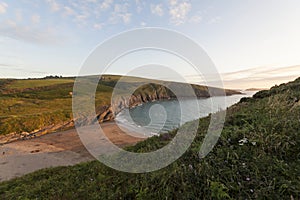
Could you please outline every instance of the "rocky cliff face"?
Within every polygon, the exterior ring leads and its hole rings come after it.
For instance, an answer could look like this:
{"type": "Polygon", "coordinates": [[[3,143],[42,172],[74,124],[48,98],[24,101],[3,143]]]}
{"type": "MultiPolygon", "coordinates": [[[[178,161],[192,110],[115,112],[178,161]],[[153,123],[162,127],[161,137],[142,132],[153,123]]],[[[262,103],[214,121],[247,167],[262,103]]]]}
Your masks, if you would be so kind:
{"type": "MultiPolygon", "coordinates": [[[[107,121],[113,120],[118,113],[125,108],[132,108],[138,105],[145,103],[154,101],[167,100],[173,100],[177,99],[176,95],[172,91],[166,87],[158,84],[151,84],[149,85],[145,85],[135,91],[129,98],[125,98],[124,96],[120,96],[115,98],[111,105],[107,105],[101,106],[96,109],[97,116],[97,120],[101,123],[107,121]]],[[[205,86],[191,85],[197,98],[208,98],[212,96],[221,96],[225,94],[226,96],[237,94],[241,94],[240,92],[232,90],[225,90],[217,88],[209,88],[205,86]]],[[[171,84],[177,84],[176,88],[177,87],[182,87],[183,89],[186,84],[180,83],[173,83],[171,84]]],[[[186,98],[192,97],[187,95],[186,98]]]]}
{"type": "Polygon", "coordinates": [[[164,94],[140,94],[137,94],[133,95],[128,99],[121,97],[114,101],[115,102],[111,105],[107,105],[101,106],[96,109],[97,117],[98,121],[101,123],[107,121],[113,120],[118,113],[125,108],[132,108],[136,106],[141,104],[158,100],[160,100],[176,99],[175,97],[164,94]]]}

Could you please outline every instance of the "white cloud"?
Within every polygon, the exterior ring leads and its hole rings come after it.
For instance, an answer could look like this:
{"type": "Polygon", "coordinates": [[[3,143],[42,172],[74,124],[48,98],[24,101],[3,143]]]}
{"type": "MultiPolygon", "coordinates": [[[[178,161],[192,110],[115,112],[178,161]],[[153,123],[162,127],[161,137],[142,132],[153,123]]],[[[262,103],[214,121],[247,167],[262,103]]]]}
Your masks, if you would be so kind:
{"type": "Polygon", "coordinates": [[[76,16],[76,20],[79,22],[84,22],[88,17],[89,16],[84,14],[80,14],[76,16]]]}
{"type": "Polygon", "coordinates": [[[26,4],[32,8],[40,8],[41,4],[41,0],[22,0],[18,2],[21,3],[21,2],[25,4],[26,4]]]}
{"type": "Polygon", "coordinates": [[[32,14],[31,20],[33,24],[38,24],[40,21],[40,16],[35,14],[33,16],[32,14]]]}
{"type": "Polygon", "coordinates": [[[131,18],[132,14],[130,13],[126,13],[122,15],[123,22],[126,24],[130,22],[131,20],[131,18]]]}
{"type": "Polygon", "coordinates": [[[164,12],[162,6],[162,4],[159,4],[155,5],[151,4],[151,8],[150,6],[152,14],[158,15],[159,16],[163,16],[164,12]]]}
{"type": "Polygon", "coordinates": [[[143,27],[147,25],[145,22],[141,22],[140,25],[143,27]]]}
{"type": "Polygon", "coordinates": [[[49,28],[50,29],[40,30],[35,28],[31,26],[26,26],[17,24],[15,21],[9,20],[8,21],[2,22],[0,25],[0,36],[3,36],[11,38],[16,40],[20,40],[32,43],[41,44],[60,44],[64,42],[65,42],[65,38],[63,38],[60,36],[56,35],[55,31],[54,30],[49,28]]]}
{"type": "Polygon", "coordinates": [[[221,17],[217,16],[218,17],[211,18],[208,22],[208,24],[215,24],[221,21],[221,17]]]}
{"type": "Polygon", "coordinates": [[[74,10],[71,8],[67,6],[65,6],[64,9],[64,15],[75,15],[76,14],[74,10]]]}
{"type": "Polygon", "coordinates": [[[103,1],[100,6],[101,10],[106,10],[111,7],[111,6],[113,2],[113,0],[103,0],[103,1]]]}
{"type": "Polygon", "coordinates": [[[140,0],[135,0],[136,8],[137,13],[141,13],[141,12],[145,6],[145,2],[140,0]]]}
{"type": "MultiPolygon", "coordinates": [[[[17,64],[5,63],[0,63],[0,70],[2,71],[11,72],[15,72],[16,71],[21,73],[18,73],[24,75],[24,73],[37,74],[46,74],[46,72],[34,70],[28,69],[21,65],[22,66],[15,65],[17,64]]],[[[0,76],[0,77],[4,77],[4,78],[8,76],[0,76]]],[[[12,73],[14,74],[16,73],[12,73]]]]}
{"type": "Polygon", "coordinates": [[[169,4],[172,6],[175,6],[177,4],[177,0],[169,0],[169,4]]]}
{"type": "Polygon", "coordinates": [[[96,23],[96,25],[95,23],[93,27],[98,30],[102,29],[103,25],[104,24],[98,23],[96,23]]]}
{"type": "Polygon", "coordinates": [[[2,2],[0,2],[0,14],[2,14],[6,13],[6,9],[7,11],[8,5],[6,3],[2,2]]]}
{"type": "Polygon", "coordinates": [[[202,21],[202,17],[199,15],[195,15],[193,16],[189,19],[190,24],[191,23],[195,23],[196,24],[202,21]]]}
{"type": "Polygon", "coordinates": [[[50,5],[50,9],[54,12],[59,11],[61,7],[60,4],[57,3],[56,0],[46,0],[46,2],[50,5]]]}
{"type": "Polygon", "coordinates": [[[76,14],[74,20],[73,20],[77,25],[79,27],[83,27],[87,25],[91,26],[89,21],[89,17],[92,16],[85,10],[81,11],[80,13],[76,14]]]}
{"type": "Polygon", "coordinates": [[[121,21],[126,24],[130,23],[131,21],[132,14],[129,12],[128,11],[129,4],[125,3],[127,4],[115,4],[114,9],[114,10],[111,14],[111,16],[109,20],[111,24],[112,23],[115,24],[120,22],[121,21]]]}
{"type": "Polygon", "coordinates": [[[15,11],[15,16],[17,21],[20,22],[24,19],[23,18],[22,10],[18,9],[15,11]]]}
{"type": "Polygon", "coordinates": [[[127,12],[128,8],[128,5],[130,4],[123,4],[125,5],[119,4],[115,4],[114,11],[114,12],[119,13],[123,12],[127,12]]]}
{"type": "Polygon", "coordinates": [[[191,4],[189,2],[185,2],[177,3],[176,1],[176,5],[173,1],[172,4],[170,2],[170,10],[169,8],[170,20],[172,24],[178,25],[182,24],[186,21],[188,13],[189,13],[191,9],[191,4]]]}
{"type": "Polygon", "coordinates": [[[271,67],[259,67],[233,72],[221,74],[225,87],[230,88],[237,88],[241,89],[254,88],[268,88],[276,84],[279,84],[285,82],[291,81],[299,77],[300,71],[300,67],[299,65],[293,66],[277,68],[271,67]]]}

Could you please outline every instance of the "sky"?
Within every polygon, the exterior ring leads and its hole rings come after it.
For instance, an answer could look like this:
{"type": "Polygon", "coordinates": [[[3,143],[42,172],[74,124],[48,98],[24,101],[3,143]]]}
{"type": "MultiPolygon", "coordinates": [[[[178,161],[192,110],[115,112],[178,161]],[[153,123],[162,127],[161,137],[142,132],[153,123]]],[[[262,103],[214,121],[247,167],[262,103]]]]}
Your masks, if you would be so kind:
{"type": "MultiPolygon", "coordinates": [[[[225,85],[232,88],[245,87],[261,87],[266,88],[277,82],[292,80],[300,73],[300,11],[300,0],[242,0],[167,0],[157,1],[135,0],[120,1],[112,0],[0,0],[0,78],[16,78],[43,77],[47,75],[55,75],[72,76],[77,75],[83,62],[97,45],[115,35],[135,28],[150,27],[159,27],[177,31],[189,37],[199,44],[207,53],[214,63],[224,79],[225,85]],[[237,79],[241,82],[238,84],[233,81],[237,79]]],[[[197,78],[187,72],[187,77],[193,82],[197,82],[197,78]]],[[[172,59],[172,57],[165,56],[164,59],[172,59]]],[[[185,67],[179,63],[177,68],[185,67]]],[[[125,63],[130,65],[129,60],[125,63]]]]}

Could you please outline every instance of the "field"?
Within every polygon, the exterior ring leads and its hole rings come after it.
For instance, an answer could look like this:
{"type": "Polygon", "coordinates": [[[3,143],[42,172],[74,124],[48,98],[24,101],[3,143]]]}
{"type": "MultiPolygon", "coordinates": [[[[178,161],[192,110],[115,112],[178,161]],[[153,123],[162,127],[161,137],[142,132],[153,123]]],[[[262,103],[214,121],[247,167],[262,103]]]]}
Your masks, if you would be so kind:
{"type": "MultiPolygon", "coordinates": [[[[72,95],[74,78],[50,78],[48,79],[15,80],[1,80],[0,83],[0,134],[4,135],[10,133],[30,132],[53,124],[63,123],[72,119],[72,95]]],[[[101,105],[109,104],[112,90],[112,87],[104,85],[99,85],[96,95],[96,104],[101,105]]]]}
{"type": "Polygon", "coordinates": [[[22,80],[16,80],[10,83],[6,88],[11,89],[18,89],[35,88],[56,85],[58,85],[68,83],[73,83],[74,81],[73,79],[55,78],[57,79],[52,78],[54,79],[30,79],[26,81],[22,80]]]}
{"type": "MultiPolygon", "coordinates": [[[[209,123],[210,117],[200,119],[198,133],[196,138],[187,152],[179,159],[167,167],[158,171],[144,174],[132,174],[116,171],[96,161],[79,164],[71,167],[61,167],[46,169],[0,184],[0,198],[5,199],[300,199],[300,193],[300,107],[300,78],[292,82],[273,87],[269,90],[259,92],[252,98],[244,98],[237,104],[228,109],[225,125],[221,136],[213,150],[204,158],[199,158],[198,154],[209,123]]],[[[167,144],[176,133],[176,130],[163,135],[152,137],[126,150],[135,152],[149,152],[160,148],[167,144]]],[[[188,123],[183,126],[192,125],[188,123]]]]}

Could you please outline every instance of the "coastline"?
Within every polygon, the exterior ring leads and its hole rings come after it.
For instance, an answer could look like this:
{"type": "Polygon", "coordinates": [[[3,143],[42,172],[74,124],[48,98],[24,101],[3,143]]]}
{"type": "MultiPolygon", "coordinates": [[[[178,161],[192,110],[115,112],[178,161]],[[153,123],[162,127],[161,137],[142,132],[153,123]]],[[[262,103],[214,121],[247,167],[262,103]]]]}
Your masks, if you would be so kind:
{"type": "MultiPolygon", "coordinates": [[[[67,130],[47,133],[40,135],[36,135],[32,137],[19,138],[0,145],[0,155],[1,159],[0,166],[0,182],[24,175],[40,169],[59,166],[68,166],[77,164],[83,162],[94,160],[94,159],[85,148],[81,142],[75,128],[73,127],[68,127],[67,130]]],[[[109,120],[101,123],[101,127],[111,142],[120,147],[130,146],[146,139],[145,136],[130,132],[129,136],[124,132],[128,132],[126,127],[118,127],[117,123],[113,118],[109,120]]],[[[170,102],[171,99],[165,100],[170,102]]]]}
{"type": "MultiPolygon", "coordinates": [[[[83,162],[94,160],[94,159],[85,148],[81,142],[75,128],[69,130],[47,134],[27,140],[19,140],[5,144],[0,146],[0,155],[1,159],[0,164],[0,182],[24,175],[40,169],[59,166],[68,166],[77,164],[83,162]]],[[[108,138],[116,145],[122,147],[133,145],[140,141],[144,140],[146,138],[139,138],[128,135],[116,125],[116,122],[106,122],[101,124],[101,127],[108,138]]]]}

